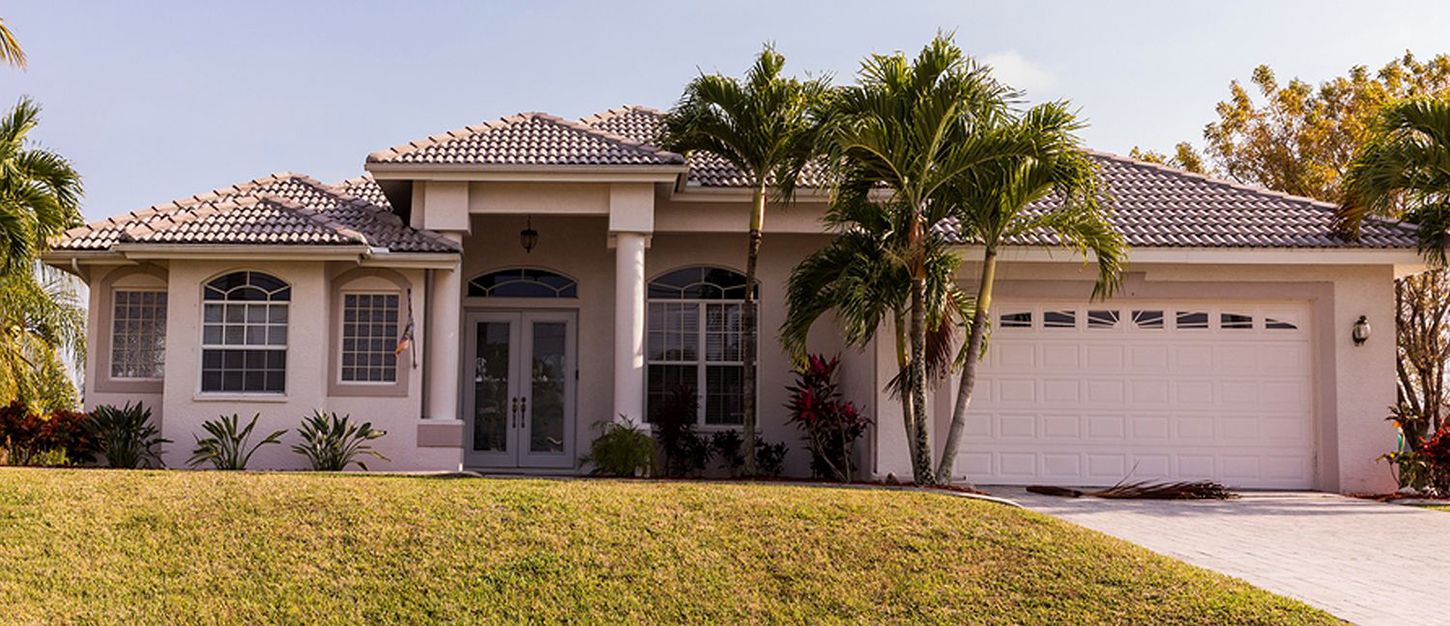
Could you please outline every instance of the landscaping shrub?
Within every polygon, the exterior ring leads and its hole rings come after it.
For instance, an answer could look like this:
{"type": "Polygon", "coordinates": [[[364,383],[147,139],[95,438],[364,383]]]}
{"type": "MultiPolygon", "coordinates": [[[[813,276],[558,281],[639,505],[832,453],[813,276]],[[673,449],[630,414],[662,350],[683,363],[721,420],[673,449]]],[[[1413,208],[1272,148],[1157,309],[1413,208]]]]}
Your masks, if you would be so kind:
{"type": "Polygon", "coordinates": [[[712,452],[709,441],[694,431],[698,413],[698,397],[693,387],[681,386],[675,388],[656,406],[650,420],[663,458],[662,468],[666,477],[696,476],[704,471],[708,465],[712,452]]]}
{"type": "Polygon", "coordinates": [[[43,413],[33,410],[20,400],[16,400],[0,409],[0,440],[4,445],[6,462],[11,465],[64,465],[87,462],[93,459],[92,441],[85,427],[87,416],[83,413],[65,410],[43,413]]]}
{"type": "Polygon", "coordinates": [[[1421,454],[1429,468],[1430,482],[1433,487],[1438,493],[1443,495],[1450,494],[1450,423],[1447,423],[1424,442],[1421,447],[1421,454]]]}
{"type": "Polygon", "coordinates": [[[589,454],[582,459],[585,464],[594,464],[593,475],[625,477],[642,477],[652,475],[655,453],[655,440],[646,432],[627,419],[623,422],[608,421],[595,424],[602,432],[591,444],[589,454]]]}
{"type": "Polygon", "coordinates": [[[196,437],[196,446],[188,463],[191,467],[210,462],[217,470],[244,470],[251,457],[261,446],[269,444],[279,444],[285,429],[273,432],[255,444],[249,445],[249,440],[260,416],[256,414],[244,428],[238,429],[240,419],[237,414],[203,422],[203,429],[211,436],[204,438],[196,437]]]}
{"type": "Polygon", "coordinates": [[[151,467],[153,462],[158,466],[164,466],[159,455],[158,446],[172,442],[160,436],[160,431],[150,422],[151,411],[141,403],[129,403],[120,408],[110,405],[99,405],[90,415],[86,423],[88,432],[95,444],[96,450],[104,456],[108,466],[114,468],[124,468],[151,467]]]}
{"type": "Polygon", "coordinates": [[[305,418],[298,432],[303,442],[293,445],[291,449],[307,458],[313,470],[322,471],[341,471],[354,462],[364,471],[368,469],[364,463],[355,459],[361,455],[369,455],[385,461],[390,460],[369,446],[368,442],[385,436],[387,432],[372,428],[370,421],[359,424],[350,421],[350,414],[339,417],[336,413],[314,410],[313,414],[305,418]]]}
{"type": "MultiPolygon", "coordinates": [[[[727,475],[733,478],[741,476],[744,461],[741,449],[743,441],[740,431],[734,429],[715,432],[710,438],[710,445],[714,457],[719,460],[720,465],[727,475]]],[[[784,459],[788,447],[783,443],[768,443],[761,439],[756,440],[756,458],[758,475],[768,477],[778,477],[783,473],[784,459]]]]}
{"type": "Polygon", "coordinates": [[[828,359],[820,355],[810,355],[805,366],[796,372],[797,380],[789,389],[791,397],[786,406],[790,412],[789,422],[793,423],[805,433],[804,440],[812,456],[811,469],[816,477],[850,482],[854,474],[854,442],[863,434],[870,423],[861,410],[852,403],[842,399],[835,377],[840,364],[838,357],[828,359]]]}

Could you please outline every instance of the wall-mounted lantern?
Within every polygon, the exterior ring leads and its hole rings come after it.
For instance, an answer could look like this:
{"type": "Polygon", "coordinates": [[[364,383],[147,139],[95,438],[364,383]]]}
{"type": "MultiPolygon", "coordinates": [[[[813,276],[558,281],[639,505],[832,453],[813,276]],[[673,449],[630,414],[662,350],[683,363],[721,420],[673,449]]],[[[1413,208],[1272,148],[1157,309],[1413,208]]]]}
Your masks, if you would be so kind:
{"type": "Polygon", "coordinates": [[[1368,340],[1373,330],[1367,320],[1367,316],[1361,315],[1354,324],[1352,330],[1352,338],[1355,346],[1361,346],[1368,340]]]}
{"type": "Polygon", "coordinates": [[[520,231],[520,243],[526,253],[531,253],[538,243],[539,235],[538,231],[532,227],[531,216],[529,216],[527,221],[526,228],[520,231]]]}

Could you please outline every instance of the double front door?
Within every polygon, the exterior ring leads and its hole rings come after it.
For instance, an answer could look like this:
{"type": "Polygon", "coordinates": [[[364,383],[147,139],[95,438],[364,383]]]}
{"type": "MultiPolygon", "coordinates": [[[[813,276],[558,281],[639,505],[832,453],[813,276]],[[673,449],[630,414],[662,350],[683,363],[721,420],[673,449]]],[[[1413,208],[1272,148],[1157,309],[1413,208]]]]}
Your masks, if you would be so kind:
{"type": "Polygon", "coordinates": [[[464,405],[467,418],[466,465],[482,468],[568,468],[574,466],[575,390],[577,377],[576,348],[576,311],[491,311],[468,314],[466,326],[467,358],[464,405]]]}

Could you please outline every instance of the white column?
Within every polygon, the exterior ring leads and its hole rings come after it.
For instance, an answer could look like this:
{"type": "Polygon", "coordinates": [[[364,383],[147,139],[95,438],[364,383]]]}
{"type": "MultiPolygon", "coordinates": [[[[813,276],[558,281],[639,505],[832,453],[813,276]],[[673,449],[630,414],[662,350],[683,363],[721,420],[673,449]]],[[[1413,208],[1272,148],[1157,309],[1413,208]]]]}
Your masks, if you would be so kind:
{"type": "Polygon", "coordinates": [[[460,365],[461,294],[462,288],[460,268],[451,270],[435,270],[432,278],[428,319],[426,355],[427,377],[427,402],[425,418],[436,420],[457,420],[460,397],[459,377],[460,365]]]}
{"type": "Polygon", "coordinates": [[[613,414],[615,420],[628,419],[641,424],[644,420],[644,402],[646,378],[644,355],[645,329],[645,255],[648,234],[634,232],[614,232],[616,247],[613,414]]]}

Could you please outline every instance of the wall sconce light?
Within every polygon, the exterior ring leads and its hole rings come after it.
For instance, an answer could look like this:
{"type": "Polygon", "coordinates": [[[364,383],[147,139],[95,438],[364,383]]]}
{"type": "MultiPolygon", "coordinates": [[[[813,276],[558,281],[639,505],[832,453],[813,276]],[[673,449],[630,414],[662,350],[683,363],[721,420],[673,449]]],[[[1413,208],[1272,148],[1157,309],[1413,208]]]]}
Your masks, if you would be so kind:
{"type": "Polygon", "coordinates": [[[532,227],[531,216],[529,216],[527,221],[526,228],[520,231],[520,243],[526,253],[531,253],[538,243],[539,235],[538,231],[532,227]]]}
{"type": "Polygon", "coordinates": [[[1361,315],[1354,324],[1352,330],[1352,338],[1355,346],[1361,346],[1368,340],[1373,330],[1367,320],[1367,316],[1361,315]]]}

